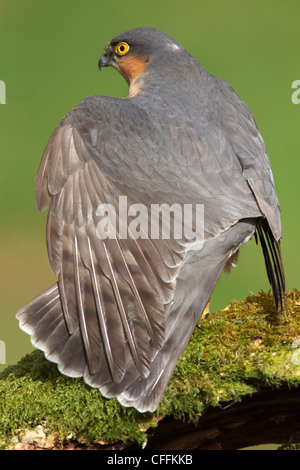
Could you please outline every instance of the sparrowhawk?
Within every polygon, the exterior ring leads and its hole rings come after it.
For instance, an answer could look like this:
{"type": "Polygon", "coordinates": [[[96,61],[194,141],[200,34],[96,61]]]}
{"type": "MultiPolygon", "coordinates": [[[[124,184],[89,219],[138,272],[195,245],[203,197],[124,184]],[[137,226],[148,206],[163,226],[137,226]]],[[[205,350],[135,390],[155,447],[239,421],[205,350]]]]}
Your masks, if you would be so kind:
{"type": "MultiPolygon", "coordinates": [[[[208,73],[184,47],[168,35],[154,28],[137,28],[121,34],[110,41],[99,61],[99,68],[113,66],[125,79],[129,86],[127,99],[120,99],[97,95],[85,98],[66,114],[52,135],[43,155],[36,179],[35,191],[39,212],[48,208],[47,231],[47,247],[50,264],[59,281],[23,307],[17,314],[21,328],[30,334],[33,345],[42,350],[50,361],[57,362],[60,372],[72,377],[82,377],[87,384],[98,388],[105,397],[116,397],[123,406],[133,406],[140,411],[154,411],[158,405],[178,360],[184,350],[222,272],[235,264],[240,247],[254,235],[262,247],[268,276],[273,292],[276,308],[283,309],[285,285],[280,248],[281,230],[280,211],[266,148],[250,111],[227,82],[208,73]],[[198,248],[189,237],[163,237],[161,226],[158,237],[152,237],[143,224],[140,237],[120,236],[120,227],[111,224],[112,237],[100,237],[97,228],[104,215],[99,214],[100,205],[111,205],[129,230],[133,217],[126,219],[119,205],[120,196],[126,196],[126,210],[137,203],[149,210],[162,204],[172,207],[203,205],[204,210],[203,239],[198,248]]],[[[171,218],[175,224],[177,216],[174,211],[171,218]]]]}

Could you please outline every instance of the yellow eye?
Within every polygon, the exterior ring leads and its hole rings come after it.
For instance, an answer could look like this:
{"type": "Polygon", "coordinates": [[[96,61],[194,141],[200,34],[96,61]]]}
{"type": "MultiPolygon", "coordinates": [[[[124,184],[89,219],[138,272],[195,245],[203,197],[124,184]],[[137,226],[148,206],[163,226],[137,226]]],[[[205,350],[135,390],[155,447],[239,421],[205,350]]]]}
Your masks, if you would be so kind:
{"type": "Polygon", "coordinates": [[[116,54],[122,55],[126,54],[129,50],[129,45],[125,42],[121,42],[116,46],[115,51],[118,53],[116,54]]]}

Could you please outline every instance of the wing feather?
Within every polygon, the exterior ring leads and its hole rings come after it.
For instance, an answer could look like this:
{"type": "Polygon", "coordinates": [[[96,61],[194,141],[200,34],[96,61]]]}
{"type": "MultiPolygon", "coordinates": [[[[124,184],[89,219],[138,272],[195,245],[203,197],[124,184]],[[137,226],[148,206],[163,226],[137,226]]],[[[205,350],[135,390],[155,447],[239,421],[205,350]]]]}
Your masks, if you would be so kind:
{"type": "MultiPolygon", "coordinates": [[[[47,232],[48,254],[53,271],[59,278],[58,284],[65,321],[70,335],[78,335],[79,328],[90,373],[110,391],[109,381],[126,388],[134,374],[134,368],[143,379],[149,376],[153,359],[165,344],[165,306],[173,301],[177,279],[190,245],[187,240],[163,240],[161,230],[158,239],[151,239],[148,222],[142,238],[136,240],[127,220],[128,238],[122,239],[116,227],[112,239],[101,240],[97,231],[98,217],[97,209],[100,204],[111,204],[119,217],[118,201],[121,194],[128,197],[127,204],[143,203],[149,210],[151,204],[180,202],[205,204],[205,236],[213,238],[243,218],[261,217],[263,204],[259,205],[249,185],[250,176],[243,174],[242,159],[236,157],[236,149],[246,149],[244,144],[233,146],[217,123],[203,123],[203,118],[191,122],[176,117],[177,126],[175,138],[172,132],[172,118],[168,123],[160,113],[162,109],[153,105],[155,116],[130,100],[122,100],[93,96],[85,99],[68,113],[54,132],[45,150],[36,180],[36,197],[39,210],[43,210],[49,205],[47,232]],[[161,122],[170,127],[170,132],[162,132],[161,122]],[[184,193],[186,200],[181,201],[184,193]],[[175,141],[180,135],[180,142],[175,141]]],[[[271,186],[271,200],[274,200],[271,186]]]]}
{"type": "Polygon", "coordinates": [[[116,306],[111,294],[111,286],[107,285],[108,280],[103,278],[103,275],[101,275],[97,266],[89,237],[88,240],[88,245],[89,249],[91,277],[100,327],[109,368],[114,382],[119,383],[123,378],[126,370],[125,355],[125,340],[124,333],[116,306]],[[107,314],[107,305],[109,308],[109,317],[107,314]],[[105,303],[103,300],[105,297],[105,303]]]}
{"type": "MultiPolygon", "coordinates": [[[[132,239],[119,240],[117,232],[114,239],[101,240],[97,234],[96,228],[99,218],[95,213],[100,203],[113,203],[118,214],[117,200],[121,190],[105,174],[106,167],[96,158],[88,142],[84,141],[91,126],[85,125],[81,135],[76,125],[65,118],[53,134],[46,148],[36,180],[36,192],[37,204],[41,211],[50,202],[47,225],[47,239],[49,260],[54,273],[60,278],[58,284],[65,321],[70,335],[75,335],[79,326],[90,375],[97,373],[98,381],[101,374],[98,369],[102,363],[104,382],[109,380],[103,364],[104,360],[112,380],[117,384],[123,380],[129,362],[133,360],[136,368],[143,377],[147,377],[150,373],[152,348],[160,349],[164,342],[164,305],[174,294],[174,282],[177,272],[184,257],[182,253],[177,258],[165,241],[153,243],[148,239],[140,241],[132,239]]],[[[93,142],[97,143],[94,126],[93,142]]]]}
{"type": "Polygon", "coordinates": [[[74,333],[78,325],[78,317],[76,296],[75,277],[75,270],[72,237],[72,232],[69,224],[63,224],[62,249],[62,254],[59,278],[59,288],[64,315],[68,330],[71,336],[74,333]]]}

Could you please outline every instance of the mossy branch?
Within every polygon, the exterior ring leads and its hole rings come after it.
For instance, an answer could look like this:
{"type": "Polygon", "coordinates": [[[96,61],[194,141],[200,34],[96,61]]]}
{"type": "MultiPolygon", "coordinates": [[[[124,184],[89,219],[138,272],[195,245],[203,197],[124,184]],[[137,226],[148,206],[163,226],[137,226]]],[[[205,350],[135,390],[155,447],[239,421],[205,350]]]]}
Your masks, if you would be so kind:
{"type": "MultiPolygon", "coordinates": [[[[37,447],[61,447],[76,442],[76,445],[112,447],[145,446],[148,441],[151,446],[150,432],[155,436],[161,426],[164,430],[167,423],[182,422],[181,433],[191,427],[196,430],[211,412],[221,412],[223,404],[233,401],[232,410],[249,400],[263,397],[262,393],[300,393],[300,291],[295,289],[287,293],[286,310],[281,316],[275,311],[271,294],[264,292],[248,297],[242,302],[232,301],[226,309],[212,313],[196,328],[189,344],[179,362],[169,385],[156,413],[140,413],[132,408],[124,408],[114,399],[109,400],[102,397],[98,390],[90,388],[80,379],[71,379],[60,374],[55,364],[48,362],[40,351],[35,351],[22,359],[17,365],[8,367],[0,376],[0,443],[4,446],[25,447],[24,438],[29,430],[35,430],[32,440],[37,447]]],[[[193,444],[196,449],[200,441],[193,444]]]]}

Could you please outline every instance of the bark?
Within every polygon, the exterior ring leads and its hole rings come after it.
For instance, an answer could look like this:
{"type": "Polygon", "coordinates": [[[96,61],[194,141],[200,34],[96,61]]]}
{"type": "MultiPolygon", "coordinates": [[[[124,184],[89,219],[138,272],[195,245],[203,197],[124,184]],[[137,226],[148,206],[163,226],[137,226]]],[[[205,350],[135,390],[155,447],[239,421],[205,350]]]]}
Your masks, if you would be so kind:
{"type": "Polygon", "coordinates": [[[147,444],[147,449],[166,450],[211,450],[235,450],[251,446],[273,443],[283,444],[300,442],[300,390],[280,390],[276,391],[266,391],[249,398],[244,398],[242,402],[233,404],[227,407],[219,408],[210,408],[200,418],[197,426],[170,418],[165,418],[154,431],[147,444]]]}

